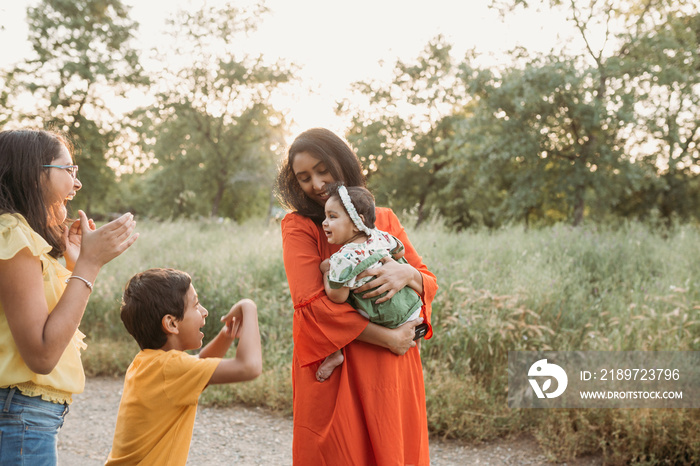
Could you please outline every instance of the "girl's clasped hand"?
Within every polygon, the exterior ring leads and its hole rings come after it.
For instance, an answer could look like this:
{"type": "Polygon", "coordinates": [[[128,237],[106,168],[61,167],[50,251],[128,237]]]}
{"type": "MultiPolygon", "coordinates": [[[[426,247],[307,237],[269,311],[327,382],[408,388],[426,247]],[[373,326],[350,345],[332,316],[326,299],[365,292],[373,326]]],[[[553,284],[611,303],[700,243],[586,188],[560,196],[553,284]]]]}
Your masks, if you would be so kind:
{"type": "Polygon", "coordinates": [[[138,233],[133,234],[136,224],[133,214],[127,213],[97,229],[93,220],[88,218],[84,212],[80,209],[78,220],[74,221],[70,228],[66,228],[66,259],[67,267],[70,271],[68,255],[70,250],[72,255],[77,251],[76,261],[80,259],[93,263],[99,267],[104,265],[121,254],[135,242],[139,235],[138,233]]]}

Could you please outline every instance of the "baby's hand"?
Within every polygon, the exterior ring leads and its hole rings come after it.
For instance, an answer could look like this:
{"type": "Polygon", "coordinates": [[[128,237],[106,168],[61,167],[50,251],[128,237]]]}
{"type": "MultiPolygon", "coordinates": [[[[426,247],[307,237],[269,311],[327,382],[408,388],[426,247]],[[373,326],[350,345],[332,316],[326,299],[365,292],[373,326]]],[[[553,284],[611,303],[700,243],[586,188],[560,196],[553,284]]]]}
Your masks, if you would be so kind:
{"type": "Polygon", "coordinates": [[[329,259],[325,259],[325,260],[321,262],[319,267],[322,273],[324,274],[328,272],[330,268],[330,263],[329,259]]]}

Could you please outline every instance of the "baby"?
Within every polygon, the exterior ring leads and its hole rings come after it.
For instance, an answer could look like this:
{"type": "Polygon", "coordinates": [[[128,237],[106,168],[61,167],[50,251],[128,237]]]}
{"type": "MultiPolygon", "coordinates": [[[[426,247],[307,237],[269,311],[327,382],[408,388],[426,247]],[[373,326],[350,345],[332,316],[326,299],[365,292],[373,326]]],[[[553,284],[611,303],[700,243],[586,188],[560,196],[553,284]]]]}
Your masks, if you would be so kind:
{"type": "MultiPolygon", "coordinates": [[[[364,187],[346,187],[342,184],[329,187],[329,197],[325,204],[326,217],[322,225],[330,244],[343,244],[342,248],[328,259],[322,262],[320,266],[324,276],[324,286],[327,296],[335,303],[349,302],[355,309],[372,322],[390,328],[394,328],[419,317],[422,302],[418,294],[408,287],[403,288],[388,300],[380,303],[375,302],[384,294],[369,299],[350,292],[372,280],[375,276],[358,277],[363,271],[383,265],[381,260],[388,257],[403,263],[404,246],[396,237],[375,228],[375,205],[373,195],[364,187]]],[[[326,358],[317,371],[316,378],[322,383],[344,359],[340,349],[326,358]]],[[[423,335],[428,325],[416,327],[417,339],[423,335]]]]}

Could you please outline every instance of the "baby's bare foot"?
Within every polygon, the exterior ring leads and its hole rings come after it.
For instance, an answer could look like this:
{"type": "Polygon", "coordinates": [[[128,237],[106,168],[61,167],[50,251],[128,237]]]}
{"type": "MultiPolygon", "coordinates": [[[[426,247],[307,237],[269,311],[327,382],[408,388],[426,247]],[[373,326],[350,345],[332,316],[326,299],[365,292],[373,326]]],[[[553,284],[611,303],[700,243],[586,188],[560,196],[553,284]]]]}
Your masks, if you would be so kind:
{"type": "Polygon", "coordinates": [[[319,382],[323,382],[328,379],[336,367],[342,364],[344,357],[341,351],[336,351],[336,352],[327,357],[317,370],[316,377],[319,382]]]}

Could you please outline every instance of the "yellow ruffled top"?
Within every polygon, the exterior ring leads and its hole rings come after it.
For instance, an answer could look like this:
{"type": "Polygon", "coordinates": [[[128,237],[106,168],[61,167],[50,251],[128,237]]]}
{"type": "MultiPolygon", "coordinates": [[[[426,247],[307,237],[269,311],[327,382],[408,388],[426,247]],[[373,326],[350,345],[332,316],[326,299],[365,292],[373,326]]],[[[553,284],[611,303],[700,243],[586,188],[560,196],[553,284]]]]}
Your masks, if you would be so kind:
{"type": "MultiPolygon", "coordinates": [[[[78,329],[53,371],[46,375],[36,374],[27,367],[20,355],[8,325],[4,309],[0,306],[0,388],[16,387],[24,394],[30,396],[40,396],[45,400],[58,403],[72,403],[72,394],[80,393],[84,390],[85,378],[80,352],[87,347],[83,340],[85,335],[78,329]]],[[[31,253],[39,258],[42,264],[45,297],[48,305],[48,313],[51,313],[58,302],[66,286],[65,280],[70,276],[70,272],[58,260],[48,255],[52,247],[38,234],[32,230],[21,214],[1,214],[0,219],[0,260],[9,260],[24,248],[28,248],[31,253]]]]}

